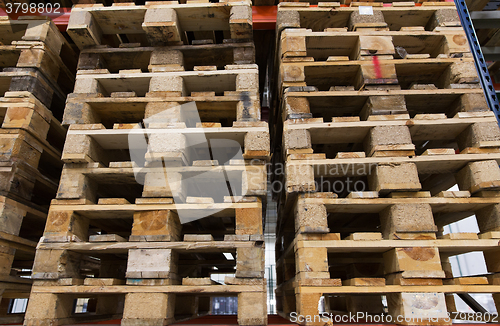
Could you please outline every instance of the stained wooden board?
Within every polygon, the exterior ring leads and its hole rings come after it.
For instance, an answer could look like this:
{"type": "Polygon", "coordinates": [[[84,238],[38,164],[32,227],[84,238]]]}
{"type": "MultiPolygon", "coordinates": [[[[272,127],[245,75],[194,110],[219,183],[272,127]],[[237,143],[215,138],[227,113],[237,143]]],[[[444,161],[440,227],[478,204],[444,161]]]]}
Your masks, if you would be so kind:
{"type": "MultiPolygon", "coordinates": [[[[29,134],[30,141],[34,141],[32,142],[42,149],[44,158],[49,160],[53,163],[55,163],[55,166],[61,165],[54,161],[60,160],[61,155],[61,151],[50,144],[48,140],[44,139],[32,138],[31,134],[29,134]]],[[[19,133],[22,134],[28,134],[28,132],[24,130],[20,129],[0,129],[0,137],[9,137],[9,135],[15,135],[19,133]]],[[[56,124],[56,122],[53,123],[56,124]]]]}
{"type": "Polygon", "coordinates": [[[233,293],[235,294],[245,292],[262,292],[263,288],[262,285],[221,285],[199,286],[174,285],[166,286],[140,286],[134,285],[132,286],[124,285],[122,286],[104,286],[106,287],[97,286],[34,286],[32,292],[37,293],[67,293],[84,294],[107,293],[189,293],[194,293],[201,294],[205,293],[209,294],[226,293],[233,293]]]}
{"type": "Polygon", "coordinates": [[[74,12],[81,11],[90,11],[93,17],[96,21],[103,34],[143,34],[142,24],[144,20],[144,16],[146,12],[146,8],[142,6],[113,6],[109,7],[73,8],[74,12]]]}
{"type": "Polygon", "coordinates": [[[340,294],[377,294],[418,292],[419,293],[500,293],[500,286],[488,285],[451,285],[429,286],[411,286],[389,285],[379,287],[363,287],[353,286],[331,287],[300,287],[294,290],[297,293],[317,293],[340,294]]]}
{"type": "MultiPolygon", "coordinates": [[[[107,129],[101,130],[69,130],[68,135],[73,134],[82,134],[91,136],[94,139],[105,149],[129,149],[129,137],[145,137],[145,135],[158,134],[177,134],[181,133],[185,135],[189,144],[190,139],[199,144],[200,136],[204,136],[207,140],[216,139],[230,139],[235,141],[242,145],[246,134],[251,131],[258,132],[268,132],[268,127],[253,127],[241,128],[223,127],[221,128],[194,128],[172,129],[115,129],[111,130],[107,129]]],[[[214,146],[218,145],[214,142],[214,146]]]]}
{"type": "Polygon", "coordinates": [[[382,253],[395,248],[427,248],[429,247],[438,248],[440,252],[450,255],[456,255],[476,251],[500,251],[500,247],[497,240],[447,240],[442,239],[438,240],[368,240],[364,241],[348,240],[342,240],[316,241],[312,240],[306,241],[295,241],[295,251],[298,248],[327,248],[329,253],[356,252],[375,252],[382,253]]]}
{"type": "MultiPolygon", "coordinates": [[[[84,102],[89,104],[98,113],[102,120],[108,120],[116,122],[140,122],[144,117],[145,108],[148,103],[157,102],[165,102],[166,98],[144,97],[116,98],[105,97],[103,98],[94,98],[69,100],[69,102],[84,102]]],[[[231,118],[236,121],[236,106],[238,102],[244,100],[239,96],[235,96],[228,95],[224,96],[206,97],[201,96],[193,97],[168,97],[168,101],[175,102],[182,104],[195,101],[201,120],[211,121],[210,118],[215,120],[219,118],[231,118]]]]}
{"type": "Polygon", "coordinates": [[[223,180],[237,180],[242,178],[242,173],[245,172],[254,174],[261,173],[265,175],[266,172],[260,168],[253,168],[253,166],[236,166],[226,165],[224,166],[192,166],[165,168],[104,168],[71,168],[72,173],[81,173],[95,180],[100,184],[136,184],[138,179],[147,173],[170,173],[174,172],[182,174],[182,178],[187,180],[191,177],[196,177],[197,182],[213,180],[220,180],[222,174],[224,176],[223,180]]]}
{"type": "Polygon", "coordinates": [[[51,210],[58,211],[65,211],[70,210],[75,212],[90,219],[132,219],[134,212],[160,210],[174,210],[177,212],[182,211],[183,216],[199,216],[199,211],[202,210],[206,216],[227,217],[235,217],[235,208],[261,208],[261,203],[226,203],[204,204],[149,204],[137,205],[133,204],[129,205],[55,205],[53,201],[51,210]]]}
{"type": "MultiPolygon", "coordinates": [[[[2,71],[0,74],[0,95],[4,95],[5,92],[9,90],[11,81],[13,77],[25,77],[42,78],[39,73],[35,73],[31,71],[24,71],[8,72],[2,71]]],[[[66,97],[65,93],[60,89],[59,85],[48,82],[54,92],[54,96],[65,99],[66,97]]]]}
{"type": "MultiPolygon", "coordinates": [[[[29,214],[41,220],[46,220],[46,216],[47,212],[36,205],[32,203],[22,203],[18,201],[8,198],[4,196],[0,196],[0,203],[5,203],[17,207],[22,210],[24,210],[29,214]]],[[[7,234],[0,233],[0,238],[10,241],[19,242],[27,245],[31,245],[32,243],[31,241],[27,242],[24,242],[25,239],[20,238],[16,237],[11,237],[7,234]]]]}
{"type": "Polygon", "coordinates": [[[29,21],[25,20],[10,20],[5,15],[5,19],[0,20],[0,42],[6,45],[11,44],[12,41],[21,40],[25,33],[28,26],[29,21]]]}
{"type": "Polygon", "coordinates": [[[366,137],[370,129],[377,126],[401,126],[408,125],[413,141],[442,140],[454,140],[463,131],[469,126],[475,123],[490,122],[496,122],[495,117],[489,118],[461,119],[458,118],[433,120],[414,120],[374,121],[349,122],[298,124],[285,124],[284,130],[300,130],[305,129],[310,131],[313,144],[357,143],[361,143],[366,137]]]}
{"type": "Polygon", "coordinates": [[[36,242],[25,239],[20,237],[16,235],[9,234],[4,232],[0,232],[0,240],[8,242],[17,245],[17,249],[21,249],[28,250],[28,252],[34,252],[34,250],[37,244],[36,242]]]}
{"type": "Polygon", "coordinates": [[[305,164],[313,166],[315,173],[315,177],[326,177],[330,176],[329,171],[333,171],[335,177],[364,175],[370,171],[370,166],[373,167],[378,164],[403,163],[416,163],[419,174],[440,174],[457,172],[470,162],[485,160],[495,160],[500,163],[500,154],[496,153],[489,154],[463,154],[432,156],[419,156],[411,158],[407,157],[384,157],[352,159],[302,160],[298,160],[287,162],[287,165],[303,165],[305,164]],[[361,169],[365,171],[363,175],[361,169]]]}
{"type": "Polygon", "coordinates": [[[353,214],[377,214],[391,205],[400,204],[430,204],[433,213],[435,223],[440,226],[455,222],[473,215],[475,211],[485,207],[497,204],[498,198],[482,198],[478,197],[464,198],[454,198],[432,197],[430,198],[389,198],[357,199],[344,198],[338,199],[307,199],[307,203],[324,204],[328,212],[332,214],[346,214],[347,217],[353,214]]]}
{"type": "Polygon", "coordinates": [[[180,252],[193,253],[222,253],[227,252],[236,253],[236,248],[251,248],[255,247],[255,242],[251,241],[216,241],[194,242],[187,241],[177,242],[149,242],[144,241],[140,242],[110,242],[106,243],[80,242],[54,243],[39,243],[38,250],[64,249],[87,254],[97,253],[106,254],[115,254],[126,253],[131,249],[173,249],[180,252]]]}
{"type": "Polygon", "coordinates": [[[0,45],[0,68],[11,67],[15,67],[19,58],[19,57],[21,50],[15,48],[17,47],[10,45],[0,45]]]}
{"type": "Polygon", "coordinates": [[[12,78],[16,76],[16,73],[8,72],[0,72],[0,95],[2,96],[9,90],[12,78]]]}
{"type": "Polygon", "coordinates": [[[0,280],[0,289],[5,289],[5,291],[14,292],[14,291],[19,292],[29,292],[31,289],[31,284],[25,284],[6,282],[1,282],[0,280]]]}

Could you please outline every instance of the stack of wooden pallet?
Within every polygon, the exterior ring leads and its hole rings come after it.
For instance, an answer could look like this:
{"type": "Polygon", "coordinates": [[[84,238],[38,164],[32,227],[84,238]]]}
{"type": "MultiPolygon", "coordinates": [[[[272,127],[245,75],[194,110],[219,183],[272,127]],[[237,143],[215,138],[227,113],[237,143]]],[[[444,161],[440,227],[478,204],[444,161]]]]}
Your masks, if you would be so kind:
{"type": "MultiPolygon", "coordinates": [[[[395,323],[422,324],[450,324],[446,313],[455,311],[453,293],[498,293],[499,260],[500,200],[500,131],[493,113],[488,110],[464,33],[453,3],[429,3],[419,7],[411,3],[369,8],[326,6],[311,7],[304,3],[279,4],[277,27],[277,56],[279,100],[276,125],[275,180],[286,183],[279,195],[276,255],[278,311],[287,316],[294,312],[302,316],[299,320],[308,325],[323,325],[325,321],[311,320],[322,311],[343,314],[362,312],[372,314],[386,313],[395,323]],[[464,278],[453,277],[448,257],[473,251],[483,251],[490,275],[464,278]],[[443,234],[443,226],[476,214],[481,234],[469,233],[443,234]],[[456,183],[461,191],[449,191],[456,183]],[[388,307],[384,307],[382,298],[385,294],[388,307]],[[317,305],[324,296],[324,308],[317,305]],[[424,317],[422,321],[403,318],[424,317]]],[[[495,303],[500,306],[500,296],[494,294],[495,303]]]]}
{"type": "Polygon", "coordinates": [[[266,283],[264,276],[263,216],[267,183],[266,162],[269,158],[270,141],[267,123],[260,121],[258,78],[252,34],[251,6],[249,2],[125,5],[106,7],[100,5],[75,7],[72,11],[67,32],[81,50],[74,92],[68,96],[63,122],[69,129],[62,156],[65,163],[56,199],[52,201],[43,238],[37,249],[33,274],[34,284],[25,319],[25,325],[57,325],[75,322],[81,315],[85,321],[122,317],[122,325],[164,325],[180,319],[193,318],[210,312],[211,298],[219,296],[238,296],[238,322],[242,325],[265,325],[267,321],[266,283]],[[75,315],[73,303],[76,298],[88,298],[87,313],[75,315]],[[234,274],[221,284],[212,281],[210,276],[217,273],[234,274]]]}
{"type": "MultiPolygon", "coordinates": [[[[17,20],[0,19],[0,109],[2,121],[0,132],[0,163],[1,167],[0,200],[0,235],[1,241],[0,293],[3,299],[1,303],[1,315],[5,316],[12,298],[28,297],[31,286],[30,278],[21,278],[32,268],[36,244],[42,234],[50,201],[55,196],[62,168],[61,153],[67,130],[60,125],[66,96],[71,90],[74,84],[76,64],[75,54],[67,42],[51,21],[34,17],[25,17],[17,20]]],[[[11,317],[1,317],[1,322],[14,321],[11,317]]]]}

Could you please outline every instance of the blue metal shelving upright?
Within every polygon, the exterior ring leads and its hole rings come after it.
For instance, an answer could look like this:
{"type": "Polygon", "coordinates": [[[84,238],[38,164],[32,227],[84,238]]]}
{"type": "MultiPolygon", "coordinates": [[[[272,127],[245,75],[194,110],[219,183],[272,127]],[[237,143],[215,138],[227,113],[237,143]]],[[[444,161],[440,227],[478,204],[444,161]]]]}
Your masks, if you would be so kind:
{"type": "Polygon", "coordinates": [[[461,23],[465,31],[474,59],[482,87],[483,87],[488,104],[490,108],[495,114],[497,120],[500,126],[500,107],[497,95],[491,78],[489,74],[488,67],[482,52],[469,11],[466,4],[465,0],[454,0],[457,8],[461,23]]]}

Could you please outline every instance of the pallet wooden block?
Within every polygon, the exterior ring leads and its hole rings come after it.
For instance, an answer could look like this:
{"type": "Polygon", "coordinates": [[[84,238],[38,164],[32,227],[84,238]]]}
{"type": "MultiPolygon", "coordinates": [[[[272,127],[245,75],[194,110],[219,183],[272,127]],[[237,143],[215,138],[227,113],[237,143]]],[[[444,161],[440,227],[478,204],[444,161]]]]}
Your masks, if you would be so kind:
{"type": "Polygon", "coordinates": [[[390,313],[395,319],[398,316],[404,316],[408,321],[404,320],[401,324],[406,325],[451,325],[451,321],[446,312],[446,305],[444,293],[402,293],[400,294],[389,294],[387,297],[390,313]],[[424,317],[420,320],[411,317],[416,316],[416,315],[424,317]],[[423,301],[427,303],[426,305],[422,305],[423,301]]]}
{"type": "Polygon", "coordinates": [[[149,212],[138,212],[134,214],[134,223],[132,227],[132,232],[129,241],[180,241],[180,233],[181,227],[179,218],[175,212],[169,211],[151,211],[149,212]]]}
{"type": "Polygon", "coordinates": [[[456,178],[461,190],[469,190],[472,194],[481,190],[495,190],[498,186],[500,175],[500,170],[497,163],[491,160],[485,160],[485,161],[469,163],[469,164],[457,173],[456,178]]]}
{"type": "Polygon", "coordinates": [[[407,205],[394,205],[387,208],[380,213],[381,222],[383,235],[385,239],[410,239],[423,236],[421,235],[432,237],[437,232],[437,228],[434,223],[431,206],[427,204],[411,204],[407,205]]]}

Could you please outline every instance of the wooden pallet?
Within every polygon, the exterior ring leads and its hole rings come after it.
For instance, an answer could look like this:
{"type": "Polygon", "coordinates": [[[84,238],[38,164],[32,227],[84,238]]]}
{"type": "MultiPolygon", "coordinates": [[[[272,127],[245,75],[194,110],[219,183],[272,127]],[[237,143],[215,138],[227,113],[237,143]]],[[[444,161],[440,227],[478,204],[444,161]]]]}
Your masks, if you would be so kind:
{"type": "Polygon", "coordinates": [[[473,60],[468,58],[464,59],[434,59],[377,60],[371,60],[327,62],[298,62],[282,64],[280,71],[280,82],[281,92],[288,87],[303,87],[305,91],[348,90],[366,90],[409,89],[423,85],[432,85],[439,89],[470,88],[480,88],[473,60]]]}
{"type": "Polygon", "coordinates": [[[310,92],[296,91],[297,87],[287,88],[284,94],[280,110],[282,120],[310,118],[322,118],[326,122],[346,122],[350,119],[358,118],[362,121],[376,119],[375,115],[407,114],[411,117],[439,114],[443,114],[447,117],[452,118],[459,112],[469,112],[487,110],[487,105],[482,89],[436,89],[432,87],[427,87],[423,89],[395,90],[378,91],[374,90],[360,92],[356,91],[320,91],[310,92]],[[377,107],[375,101],[376,99],[384,100],[380,103],[386,103],[387,109],[382,109],[382,104],[377,107]]]}
{"type": "MultiPolygon", "coordinates": [[[[2,128],[0,131],[0,142],[1,146],[0,155],[0,160],[2,180],[0,188],[1,194],[22,202],[27,202],[31,201],[39,205],[47,207],[53,197],[56,193],[62,167],[61,156],[61,151],[56,148],[47,140],[41,140],[26,130],[14,128],[2,128]]],[[[1,216],[8,216],[8,213],[4,212],[1,216]]],[[[21,119],[17,122],[23,122],[21,119]]]]}
{"type": "MultiPolygon", "coordinates": [[[[484,190],[495,190],[498,176],[494,176],[497,170],[498,154],[464,154],[408,157],[379,157],[340,159],[303,160],[290,160],[285,163],[284,170],[280,175],[275,176],[273,183],[279,182],[284,185],[278,197],[278,211],[283,212],[288,211],[297,193],[309,192],[326,193],[334,191],[342,198],[351,198],[348,196],[356,196],[355,192],[369,192],[369,198],[375,197],[394,196],[413,198],[408,200],[414,200],[420,196],[438,195],[441,191],[446,191],[458,183],[460,189],[475,194],[482,194],[484,190]],[[469,176],[482,167],[490,176],[481,175],[474,182],[469,176]]],[[[272,184],[272,189],[276,189],[276,185],[272,184]]]]}
{"type": "Polygon", "coordinates": [[[138,44],[130,44],[117,48],[98,47],[82,50],[80,54],[78,65],[78,70],[101,69],[109,69],[107,70],[115,74],[121,70],[136,69],[140,69],[143,71],[176,71],[183,70],[192,71],[195,67],[204,66],[216,66],[220,71],[225,65],[255,64],[255,51],[253,42],[230,43],[230,40],[226,40],[221,44],[200,44],[195,46],[187,45],[163,47],[142,47],[138,44]]]}
{"type": "Polygon", "coordinates": [[[500,130],[497,125],[493,112],[489,111],[471,113],[465,112],[459,113],[453,118],[447,118],[442,114],[418,116],[410,120],[408,114],[369,116],[370,120],[366,121],[338,122],[324,123],[321,118],[303,119],[298,123],[292,120],[285,121],[283,136],[283,155],[288,160],[305,159],[372,157],[385,157],[427,155],[452,155],[458,152],[466,154],[500,152],[500,130]]]}
{"type": "Polygon", "coordinates": [[[191,203],[219,203],[229,200],[226,196],[233,196],[237,200],[244,196],[260,196],[265,198],[267,187],[267,173],[265,164],[255,161],[246,163],[242,161],[220,166],[211,161],[197,161],[193,166],[185,167],[149,167],[141,168],[131,162],[111,162],[108,168],[96,163],[82,164],[67,164],[64,168],[56,198],[78,201],[79,200],[83,203],[97,203],[107,205],[111,201],[118,198],[124,203],[134,202],[139,204],[145,201],[165,200],[175,198],[176,203],[186,202],[191,203]],[[212,192],[215,186],[219,193],[212,192]],[[225,184],[229,182],[229,187],[225,184]]]}
{"type": "Polygon", "coordinates": [[[260,103],[258,93],[258,72],[255,65],[227,65],[225,70],[215,70],[210,67],[202,67],[193,71],[178,71],[142,73],[138,70],[123,70],[116,74],[111,74],[106,70],[80,70],[77,77],[74,93],[70,94],[66,108],[63,124],[89,124],[102,122],[110,128],[116,123],[139,123],[144,118],[166,123],[187,122],[187,118],[180,112],[174,113],[174,107],[190,102],[196,102],[200,122],[216,122],[229,126],[236,121],[260,121],[260,103]],[[167,101],[169,106],[164,105],[167,101]]]}
{"type": "MultiPolygon", "coordinates": [[[[173,113],[175,108],[191,102],[195,102],[200,122],[211,126],[232,127],[244,122],[258,122],[260,118],[260,103],[258,94],[242,91],[229,91],[220,96],[216,95],[212,92],[195,93],[191,96],[176,96],[162,97],[157,95],[145,97],[108,97],[68,98],[66,109],[62,125],[83,124],[93,124],[100,123],[109,129],[130,127],[157,114],[159,120],[164,123],[188,122],[184,116],[173,113]],[[170,110],[172,113],[170,117],[165,116],[170,110]]],[[[134,95],[132,92],[127,95],[134,95]]]]}
{"type": "MultiPolygon", "coordinates": [[[[276,256],[280,257],[282,253],[295,238],[296,234],[303,233],[339,233],[343,239],[357,232],[382,232],[383,239],[436,239],[436,231],[442,232],[444,226],[459,221],[475,214],[480,225],[480,239],[494,238],[498,236],[495,209],[498,209],[499,197],[472,197],[468,191],[444,191],[432,196],[427,192],[415,192],[413,197],[407,196],[403,193],[394,193],[386,199],[375,192],[353,192],[346,198],[339,198],[333,193],[301,194],[288,206],[279,211],[278,231],[279,237],[283,236],[284,246],[278,252],[276,256]],[[400,216],[408,213],[406,220],[391,222],[397,212],[400,216]],[[395,214],[391,209],[396,210],[395,214]]],[[[495,190],[487,193],[493,196],[499,194],[495,190]]]]}
{"type": "MultiPolygon", "coordinates": [[[[329,313],[343,314],[363,312],[373,315],[385,314],[381,296],[385,294],[388,304],[388,314],[395,318],[399,315],[410,318],[416,315],[432,315],[434,320],[397,322],[398,324],[421,325],[450,325],[452,320],[447,319],[446,312],[456,312],[453,297],[448,294],[459,293],[492,293],[497,302],[499,289],[493,275],[490,280],[484,276],[464,278],[452,278],[448,257],[462,252],[476,249],[484,252],[487,258],[490,254],[498,252],[497,240],[384,240],[324,240],[320,241],[311,240],[307,241],[297,241],[294,254],[292,247],[289,259],[285,258],[277,262],[278,274],[285,276],[297,273],[277,287],[277,299],[278,311],[286,318],[293,311],[303,315],[319,316],[318,303],[321,297],[325,297],[325,311],[329,313]],[[434,302],[424,307],[416,302],[434,302]],[[350,253],[346,257],[344,253],[347,249],[350,253]]],[[[307,321],[300,325],[319,325],[321,324],[307,321]]],[[[336,234],[326,234],[322,237],[328,236],[333,238],[336,234]]],[[[491,271],[497,270],[489,265],[491,271]]],[[[488,260],[493,263],[496,259],[488,260]]]]}
{"type": "Polygon", "coordinates": [[[192,40],[204,40],[211,39],[217,44],[217,40],[228,39],[251,40],[253,35],[251,6],[248,1],[217,3],[161,4],[155,3],[142,6],[120,4],[116,6],[106,7],[101,5],[81,6],[75,6],[72,11],[67,31],[75,43],[80,49],[97,45],[110,45],[117,48],[120,43],[139,43],[143,46],[153,45],[154,46],[170,44],[192,44],[192,40]]]}
{"type": "MultiPolygon", "coordinates": [[[[171,198],[144,198],[135,204],[125,203],[123,199],[116,199],[104,198],[99,204],[83,203],[77,200],[54,200],[51,209],[53,219],[57,220],[58,214],[63,218],[67,212],[73,213],[66,216],[89,221],[91,225],[102,225],[103,230],[126,237],[130,236],[134,217],[141,219],[141,212],[145,212],[165,210],[177,210],[177,215],[184,216],[197,215],[196,210],[202,210],[201,213],[206,214],[208,218],[192,224],[183,224],[183,229],[186,234],[193,233],[200,233],[199,228],[206,230],[206,234],[213,234],[214,239],[221,240],[228,234],[228,240],[237,233],[237,239],[248,240],[244,237],[240,237],[241,234],[255,234],[262,229],[262,205],[258,199],[250,197],[237,203],[229,201],[218,203],[189,204],[185,203],[175,204],[171,198]],[[245,217],[247,213],[244,209],[248,209],[248,213],[252,212],[256,214],[245,217]],[[237,228],[232,220],[238,215],[237,222],[237,228]],[[249,227],[245,227],[245,223],[249,223],[249,227]]],[[[84,232],[76,227],[74,231],[68,230],[69,233],[84,232]]],[[[138,225],[139,229],[133,230],[140,233],[142,226],[138,225]]],[[[80,236],[83,240],[89,236],[80,236]]],[[[161,227],[157,233],[161,235],[161,227]]],[[[55,227],[60,228],[55,222],[55,227]]],[[[152,225],[151,230],[156,226],[152,225]]],[[[87,235],[89,230],[85,230],[87,235]]],[[[154,215],[149,216],[153,219],[154,215]]],[[[148,225],[143,227],[147,229],[148,225]]],[[[145,214],[145,218],[149,215],[145,214]]]]}
{"type": "Polygon", "coordinates": [[[193,92],[214,92],[221,95],[226,91],[245,91],[258,93],[258,71],[256,65],[227,65],[224,70],[215,70],[211,67],[197,71],[143,72],[139,70],[123,70],[113,74],[106,70],[82,70],[78,72],[72,98],[81,97],[99,97],[108,96],[116,92],[134,92],[139,97],[159,95],[164,96],[185,96],[193,92]]]}
{"type": "Polygon", "coordinates": [[[21,51],[24,45],[31,43],[38,48],[42,48],[40,43],[44,43],[46,47],[44,51],[50,51],[49,55],[59,56],[61,61],[63,61],[68,68],[76,67],[76,63],[77,57],[69,44],[58,30],[54,23],[48,19],[38,16],[22,16],[15,20],[10,20],[8,16],[3,16],[0,20],[0,42],[5,46],[12,44],[21,51]]]}
{"type": "Polygon", "coordinates": [[[373,55],[382,58],[410,59],[414,58],[459,57],[470,51],[465,34],[462,27],[443,27],[437,28],[433,31],[425,31],[423,27],[413,27],[398,31],[347,31],[347,28],[336,31],[324,31],[316,32],[306,29],[285,29],[281,34],[279,48],[282,62],[305,61],[337,61],[360,60],[370,60],[373,55]]]}
{"type": "Polygon", "coordinates": [[[359,15],[359,7],[355,6],[347,7],[340,7],[336,2],[325,3],[321,6],[310,6],[308,2],[290,3],[281,2],[278,7],[277,26],[277,31],[280,32],[286,28],[306,28],[315,31],[323,31],[328,28],[343,28],[347,27],[351,30],[359,28],[377,29],[384,28],[388,28],[392,31],[400,31],[402,27],[407,27],[424,26],[425,30],[432,31],[437,27],[441,27],[460,26],[460,21],[453,2],[445,2],[439,3],[431,2],[430,5],[418,6],[397,6],[393,4],[392,6],[373,6],[373,15],[359,15]]]}
{"type": "Polygon", "coordinates": [[[43,143],[47,148],[52,146],[53,150],[46,150],[44,151],[53,152],[60,157],[60,152],[62,151],[67,130],[61,125],[60,120],[62,116],[62,112],[57,112],[51,111],[46,107],[30,92],[9,92],[6,97],[0,97],[0,117],[2,121],[1,128],[6,130],[15,129],[20,129],[26,131],[35,138],[43,143]]]}
{"type": "Polygon", "coordinates": [[[61,155],[66,131],[48,109],[29,92],[12,93],[12,97],[6,97],[0,98],[0,114],[3,118],[2,127],[0,131],[0,163],[3,167],[2,172],[3,182],[1,190],[4,195],[27,201],[33,200],[39,205],[48,207],[51,199],[51,195],[55,195],[62,168],[61,155]]]}
{"type": "Polygon", "coordinates": [[[50,106],[50,98],[45,99],[42,93],[50,94],[56,90],[62,98],[72,90],[75,78],[76,60],[76,55],[69,44],[51,21],[34,17],[23,16],[18,20],[12,20],[4,19],[0,20],[0,30],[3,35],[0,40],[5,45],[0,45],[0,53],[2,57],[0,66],[3,70],[2,75],[2,94],[9,89],[9,77],[14,79],[17,84],[11,86],[11,90],[31,90],[36,93],[35,88],[45,105],[50,106]],[[16,72],[29,75],[32,77],[24,77],[21,83],[18,78],[13,78],[16,72]],[[32,78],[36,80],[26,80],[32,78]]]}
{"type": "Polygon", "coordinates": [[[32,276],[35,280],[25,322],[29,325],[49,318],[56,324],[68,323],[73,308],[69,305],[56,313],[56,309],[39,310],[42,298],[47,308],[47,302],[60,303],[71,298],[86,297],[97,299],[97,314],[104,318],[119,317],[123,314],[123,322],[130,324],[143,320],[149,324],[160,322],[171,322],[178,318],[193,318],[209,310],[207,306],[211,298],[219,295],[238,296],[238,316],[240,325],[266,325],[266,284],[264,278],[263,207],[258,198],[247,198],[245,202],[213,204],[173,204],[163,200],[146,202],[134,205],[115,202],[97,205],[75,205],[63,200],[53,200],[43,238],[38,249],[32,276]],[[214,266],[218,268],[218,273],[236,273],[234,278],[226,278],[225,285],[217,284],[206,277],[215,271],[214,266]],[[180,218],[186,213],[194,214],[198,211],[207,214],[206,218],[183,224],[180,218]],[[235,259],[227,260],[222,253],[231,253],[235,259]],[[110,306],[109,299],[112,295],[117,301],[110,306]],[[89,255],[98,259],[89,264],[89,255]],[[64,269],[60,267],[62,260],[66,261],[64,269]],[[136,306],[145,307],[137,311],[136,306]]]}
{"type": "MultiPolygon", "coordinates": [[[[149,136],[149,148],[144,148],[146,159],[151,161],[158,160],[178,162],[177,166],[184,165],[191,166],[198,156],[197,151],[211,148],[206,140],[193,147],[190,142],[197,141],[202,137],[208,141],[219,139],[219,147],[225,139],[228,142],[224,144],[228,151],[225,155],[221,150],[219,157],[222,163],[235,157],[237,151],[241,150],[243,159],[269,159],[269,136],[267,122],[249,122],[237,126],[221,128],[190,128],[182,127],[163,129],[154,128],[144,129],[106,129],[101,125],[72,125],[69,130],[62,158],[64,163],[80,163],[99,162],[105,166],[118,159],[130,162],[129,143],[130,138],[148,146],[144,137],[149,136]],[[230,153],[231,148],[236,152],[230,153]]],[[[209,158],[205,155],[201,159],[206,160],[209,158]]]]}

